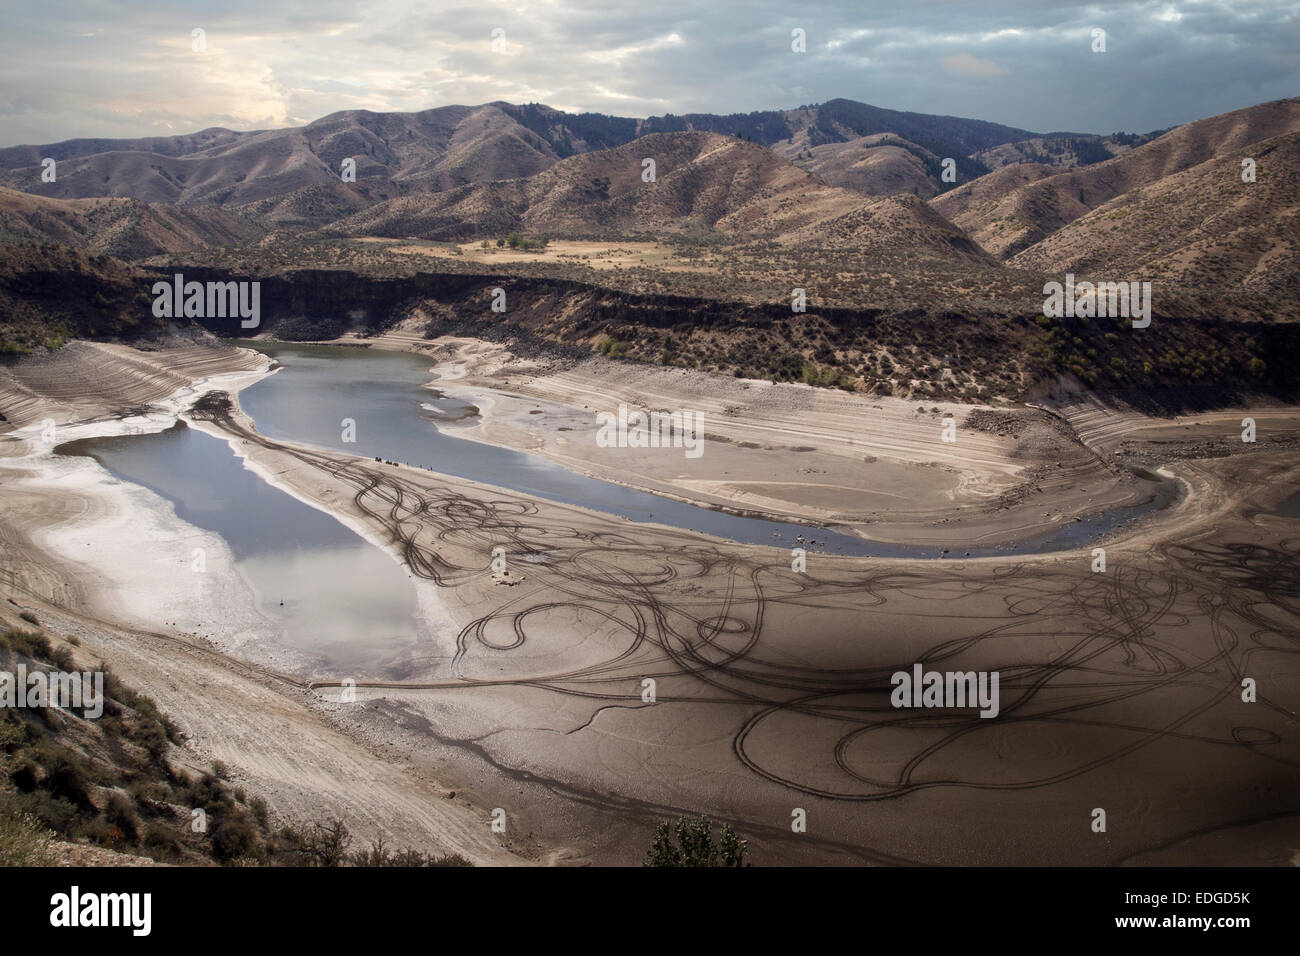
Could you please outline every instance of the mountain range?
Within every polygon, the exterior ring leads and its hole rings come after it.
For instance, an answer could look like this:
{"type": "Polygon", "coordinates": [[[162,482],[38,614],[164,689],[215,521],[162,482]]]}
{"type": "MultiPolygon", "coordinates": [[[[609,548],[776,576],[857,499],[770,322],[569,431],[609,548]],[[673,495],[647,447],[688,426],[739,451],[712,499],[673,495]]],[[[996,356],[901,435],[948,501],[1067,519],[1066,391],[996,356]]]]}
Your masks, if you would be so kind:
{"type": "MultiPolygon", "coordinates": [[[[1145,134],[1039,133],[976,120],[892,111],[844,100],[780,111],[626,118],[504,103],[444,107],[413,113],[338,112],[301,127],[247,132],[213,129],[180,136],[125,140],[81,140],[0,149],[0,235],[12,290],[40,257],[17,246],[54,246],[86,254],[60,261],[92,264],[106,257],[159,269],[183,263],[256,275],[306,268],[550,276],[638,295],[683,295],[700,300],[778,303],[803,286],[821,307],[873,312],[1032,318],[1040,314],[1043,283],[1070,273],[1103,281],[1147,280],[1154,284],[1157,316],[1202,321],[1267,322],[1300,321],[1300,98],[1271,102],[1145,134]],[[592,263],[592,243],[640,243],[625,269],[592,263]],[[528,254],[541,237],[570,244],[548,254],[528,254]],[[54,182],[41,180],[45,159],[54,159],[54,182]],[[355,166],[355,182],[339,175],[348,160],[355,166]]],[[[1073,352],[1050,348],[1045,362],[1065,362],[1073,352]]]]}
{"type": "MultiPolygon", "coordinates": [[[[716,133],[766,146],[827,181],[875,196],[907,191],[927,197],[942,191],[941,158],[952,157],[964,179],[989,171],[978,157],[998,147],[1042,141],[1036,133],[981,121],[886,110],[843,99],[791,110],[725,115],[693,114],[636,120],[593,113],[570,114],[536,104],[517,106],[500,102],[475,107],[449,106],[413,113],[337,112],[302,127],[248,132],[214,128],[187,135],[129,140],[79,139],[53,144],[0,148],[0,185],[59,199],[119,197],[174,204],[207,204],[249,212],[265,222],[319,225],[368,204],[472,184],[531,177],[574,155],[620,147],[655,133],[716,133]],[[355,160],[356,182],[345,189],[339,175],[344,159],[355,160]],[[58,163],[55,183],[41,181],[41,162],[48,158],[58,163]]],[[[1098,145],[1102,137],[1061,134],[1065,141],[1098,145]]]]}

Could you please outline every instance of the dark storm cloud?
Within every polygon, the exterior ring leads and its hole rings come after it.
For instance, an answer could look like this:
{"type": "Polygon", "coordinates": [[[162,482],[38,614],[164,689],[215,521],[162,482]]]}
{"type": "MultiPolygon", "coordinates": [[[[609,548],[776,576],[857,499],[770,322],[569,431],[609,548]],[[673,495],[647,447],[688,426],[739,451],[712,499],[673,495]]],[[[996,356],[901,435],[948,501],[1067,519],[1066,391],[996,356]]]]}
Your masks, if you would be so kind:
{"type": "Polygon", "coordinates": [[[1146,131],[1296,93],[1300,87],[1300,17],[1293,2],[1261,0],[1100,3],[918,0],[905,4],[751,2],[733,5],[675,1],[624,6],[586,0],[501,3],[194,2],[56,3],[10,6],[0,48],[0,139],[7,144],[89,136],[160,135],[218,125],[244,129],[303,123],[337,109],[411,110],[456,103],[539,101],[561,108],[630,115],[784,108],[843,96],[890,108],[978,117],[1038,131],[1146,131]],[[806,33],[806,53],[791,52],[791,31],[806,33]],[[1106,53],[1093,53],[1093,29],[1106,30],[1106,53]],[[203,52],[191,49],[194,28],[205,30],[203,52]],[[493,29],[505,30],[501,53],[491,47],[493,29]]]}

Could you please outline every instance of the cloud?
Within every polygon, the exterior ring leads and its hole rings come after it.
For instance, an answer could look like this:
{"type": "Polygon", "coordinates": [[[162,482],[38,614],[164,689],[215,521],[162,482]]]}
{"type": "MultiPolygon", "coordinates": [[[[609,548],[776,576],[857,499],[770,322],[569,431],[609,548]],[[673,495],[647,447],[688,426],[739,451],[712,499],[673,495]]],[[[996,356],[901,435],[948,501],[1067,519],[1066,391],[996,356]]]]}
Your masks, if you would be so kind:
{"type": "Polygon", "coordinates": [[[44,0],[39,4],[9,4],[0,43],[0,145],[52,142],[73,137],[136,137],[217,126],[251,130],[353,108],[406,111],[498,100],[540,100],[555,106],[627,116],[782,109],[842,97],[894,109],[975,117],[1034,131],[1148,131],[1295,93],[1300,72],[1294,0],[1098,0],[1088,3],[1053,0],[912,0],[903,8],[831,0],[802,6],[783,0],[668,0],[613,7],[605,0],[370,0],[361,8],[352,0],[222,0],[140,0],[108,6],[97,0],[44,0]],[[1091,29],[1106,28],[1108,53],[1091,53],[1091,29]],[[492,29],[506,30],[508,56],[491,51],[492,29]],[[194,27],[206,30],[207,54],[189,50],[194,27]],[[806,52],[793,52],[789,38],[795,27],[806,31],[806,52]]]}
{"type": "Polygon", "coordinates": [[[683,40],[677,33],[671,33],[665,36],[652,39],[644,43],[625,46],[617,49],[606,49],[587,51],[586,56],[597,62],[616,66],[620,66],[627,60],[632,57],[645,55],[665,47],[682,45],[683,40]]]}
{"type": "Polygon", "coordinates": [[[951,72],[970,77],[984,78],[1004,75],[1009,72],[1006,68],[990,60],[982,59],[966,53],[956,53],[944,57],[941,62],[944,68],[951,72]]]}

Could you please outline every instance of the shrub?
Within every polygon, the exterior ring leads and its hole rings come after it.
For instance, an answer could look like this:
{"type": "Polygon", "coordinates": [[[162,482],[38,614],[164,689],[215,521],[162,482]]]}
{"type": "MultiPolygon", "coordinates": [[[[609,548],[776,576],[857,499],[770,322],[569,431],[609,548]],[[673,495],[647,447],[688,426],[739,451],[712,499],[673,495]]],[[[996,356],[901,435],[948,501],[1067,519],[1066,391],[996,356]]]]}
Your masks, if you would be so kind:
{"type": "Polygon", "coordinates": [[[151,823],[146,827],[143,839],[143,845],[156,858],[170,859],[180,855],[181,845],[174,830],[158,823],[151,823]]]}
{"type": "Polygon", "coordinates": [[[723,825],[718,842],[714,843],[712,835],[712,824],[708,818],[702,815],[694,821],[685,816],[679,817],[671,834],[668,822],[661,823],[656,830],[643,865],[656,867],[743,867],[748,844],[737,837],[728,824],[723,825]],[[672,840],[675,833],[676,843],[672,840]]]}
{"type": "Polygon", "coordinates": [[[79,815],[77,806],[65,798],[51,795],[48,791],[39,790],[32,793],[27,799],[27,808],[43,825],[57,833],[69,836],[77,835],[79,815]]]}
{"type": "Polygon", "coordinates": [[[212,833],[212,847],[214,855],[224,863],[243,857],[256,856],[259,849],[257,831],[248,819],[242,816],[225,819],[216,826],[212,833]]]}
{"type": "Polygon", "coordinates": [[[134,803],[130,797],[121,793],[114,793],[110,799],[105,815],[106,819],[120,830],[127,842],[134,843],[139,841],[140,831],[134,803]]]}
{"type": "Polygon", "coordinates": [[[349,862],[355,867],[469,867],[474,865],[463,857],[456,854],[437,856],[413,850],[406,850],[395,852],[388,850],[381,837],[373,841],[368,850],[357,853],[350,857],[349,862]]]}
{"type": "Polygon", "coordinates": [[[14,802],[7,799],[0,803],[0,867],[27,867],[52,865],[54,861],[54,835],[35,815],[22,809],[14,802]]]}
{"type": "Polygon", "coordinates": [[[600,354],[613,358],[625,358],[629,347],[628,343],[619,341],[611,337],[607,337],[602,339],[598,346],[600,354]]]}
{"type": "Polygon", "coordinates": [[[116,851],[122,851],[128,842],[121,828],[102,817],[97,817],[85,827],[85,834],[92,842],[116,851]]]}
{"type": "Polygon", "coordinates": [[[169,742],[165,729],[161,724],[155,721],[142,721],[133,730],[130,736],[133,741],[145,749],[155,761],[161,759],[165,753],[169,742]]]}
{"type": "Polygon", "coordinates": [[[253,797],[249,803],[249,807],[255,819],[264,830],[268,823],[268,808],[264,799],[260,797],[253,797]]]}
{"type": "Polygon", "coordinates": [[[299,835],[300,851],[311,865],[323,867],[338,867],[346,861],[348,847],[352,841],[347,826],[340,820],[336,818],[324,824],[315,824],[307,833],[299,835]]]}
{"type": "Polygon", "coordinates": [[[52,649],[48,639],[42,633],[13,628],[4,632],[2,644],[15,652],[36,660],[44,661],[48,660],[52,649]]]}

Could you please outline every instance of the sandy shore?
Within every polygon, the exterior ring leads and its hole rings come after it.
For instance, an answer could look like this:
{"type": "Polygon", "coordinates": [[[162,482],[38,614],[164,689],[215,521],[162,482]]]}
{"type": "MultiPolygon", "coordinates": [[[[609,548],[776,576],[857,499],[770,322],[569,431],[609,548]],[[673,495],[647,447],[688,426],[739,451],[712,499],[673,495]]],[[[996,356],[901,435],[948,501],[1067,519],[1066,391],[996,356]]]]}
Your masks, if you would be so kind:
{"type": "MultiPolygon", "coordinates": [[[[224,435],[259,474],[365,532],[436,592],[451,621],[406,680],[362,684],[356,704],[342,704],[328,680],[309,691],[172,633],[114,638],[141,658],[122,672],[198,728],[195,741],[247,775],[252,790],[304,809],[344,805],[378,828],[393,814],[404,834],[495,862],[506,840],[527,859],[636,863],[657,820],[686,811],[729,820],[751,841],[754,862],[997,863],[1197,862],[1204,835],[1220,832],[1219,858],[1286,863],[1300,838],[1292,819],[1300,758],[1294,521],[1273,512],[1300,484],[1295,451],[1272,443],[1296,418],[1269,411],[1270,441],[1213,457],[1167,461],[1189,490],[1178,509],[1107,542],[1107,571],[1094,574],[1091,550],[1033,557],[934,562],[812,557],[805,573],[793,572],[783,552],[628,522],[456,479],[261,438],[235,406],[211,400],[192,416],[196,426],[224,435]],[[1001,673],[1001,715],[993,721],[955,710],[903,711],[889,706],[890,674],[912,665],[1001,673]],[[196,683],[166,662],[182,652],[214,662],[196,683]],[[489,567],[492,547],[504,546],[516,583],[506,584],[489,567]],[[486,832],[486,812],[501,807],[511,823],[504,838],[486,832]],[[356,785],[336,778],[335,747],[355,760],[356,785]],[[373,808],[366,773],[382,773],[390,794],[373,808]],[[1242,676],[1260,680],[1259,702],[1240,701],[1242,676]],[[1090,831],[1089,812],[1107,808],[1108,832],[1090,831]],[[261,712],[278,707],[294,713],[285,729],[261,712]],[[803,809],[808,832],[791,832],[791,813],[803,809]],[[1251,823],[1274,818],[1267,841],[1251,823]]],[[[549,389],[544,415],[577,414],[583,388],[617,399],[615,377],[535,375],[492,363],[495,347],[453,342],[443,358],[464,365],[465,376],[443,375],[440,387],[485,390],[484,440],[503,441],[549,389]],[[496,381],[517,398],[486,393],[496,381]]],[[[818,430],[786,435],[784,399],[726,416],[730,382],[718,382],[720,431],[748,475],[764,474],[772,461],[815,453],[745,447],[735,438],[767,434],[771,445],[810,441],[828,469],[861,439],[851,412],[801,413],[818,430]]],[[[1034,466],[1022,439],[992,433],[949,461],[973,475],[944,492],[919,487],[922,514],[1014,488],[1034,466]]],[[[67,572],[38,545],[26,543],[37,563],[10,570],[11,578],[46,575],[54,603],[84,599],[91,586],[53,587],[67,572]]],[[[1189,445],[1168,422],[1145,420],[1123,439],[1171,454],[1189,445]]],[[[908,445],[905,411],[885,407],[873,441],[908,445]]],[[[6,548],[34,539],[7,501],[0,522],[6,548]]],[[[1078,469],[1105,467],[1085,445],[1076,443],[1078,469]]],[[[656,407],[682,407],[683,392],[658,392],[656,407]]],[[[639,475],[684,489],[648,463],[639,475]]],[[[542,443],[572,434],[537,425],[542,443]]]]}

